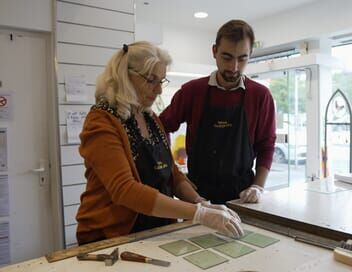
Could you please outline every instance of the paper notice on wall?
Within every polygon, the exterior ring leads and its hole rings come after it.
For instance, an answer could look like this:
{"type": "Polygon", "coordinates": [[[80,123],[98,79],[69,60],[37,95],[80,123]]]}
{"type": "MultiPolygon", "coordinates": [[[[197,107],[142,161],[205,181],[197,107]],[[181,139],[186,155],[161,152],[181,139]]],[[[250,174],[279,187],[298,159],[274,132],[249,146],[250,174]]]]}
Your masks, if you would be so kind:
{"type": "Polygon", "coordinates": [[[83,111],[69,111],[67,112],[66,113],[67,133],[68,144],[69,143],[71,144],[76,143],[80,143],[79,135],[82,129],[83,125],[83,123],[87,114],[87,112],[83,111]]]}
{"type": "Polygon", "coordinates": [[[0,223],[0,266],[10,264],[10,246],[9,227],[9,223],[7,222],[3,222],[5,223],[0,223]]]}
{"type": "Polygon", "coordinates": [[[7,166],[7,132],[6,128],[0,128],[0,172],[4,172],[7,171],[8,167],[7,166]]]}
{"type": "Polygon", "coordinates": [[[79,76],[65,76],[65,83],[66,101],[69,102],[86,102],[87,100],[87,89],[86,78],[83,74],[79,76]]]}
{"type": "Polygon", "coordinates": [[[9,215],[9,199],[8,180],[8,175],[0,175],[0,217],[10,216],[9,215]]]}
{"type": "Polygon", "coordinates": [[[3,121],[7,121],[11,119],[12,115],[12,96],[10,92],[0,92],[0,120],[3,121]]]}

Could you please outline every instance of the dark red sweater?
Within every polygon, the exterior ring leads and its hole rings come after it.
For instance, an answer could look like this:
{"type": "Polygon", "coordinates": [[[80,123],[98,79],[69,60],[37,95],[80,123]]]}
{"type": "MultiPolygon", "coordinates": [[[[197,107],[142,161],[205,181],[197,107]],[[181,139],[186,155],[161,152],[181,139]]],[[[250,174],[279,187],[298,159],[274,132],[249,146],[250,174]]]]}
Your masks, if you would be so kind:
{"type": "MultiPolygon", "coordinates": [[[[172,132],[177,131],[181,123],[187,122],[186,143],[186,149],[188,154],[194,142],[203,111],[206,91],[210,87],[210,94],[211,100],[210,105],[228,107],[235,105],[240,103],[242,90],[230,91],[225,91],[213,86],[208,85],[209,77],[210,76],[190,81],[184,84],[181,88],[174,96],[169,106],[161,113],[160,118],[167,132],[172,132]]],[[[244,103],[246,115],[250,138],[256,158],[256,166],[262,166],[270,170],[276,137],[275,116],[275,109],[273,99],[268,88],[246,77],[244,84],[246,88],[245,93],[244,103]]]]}

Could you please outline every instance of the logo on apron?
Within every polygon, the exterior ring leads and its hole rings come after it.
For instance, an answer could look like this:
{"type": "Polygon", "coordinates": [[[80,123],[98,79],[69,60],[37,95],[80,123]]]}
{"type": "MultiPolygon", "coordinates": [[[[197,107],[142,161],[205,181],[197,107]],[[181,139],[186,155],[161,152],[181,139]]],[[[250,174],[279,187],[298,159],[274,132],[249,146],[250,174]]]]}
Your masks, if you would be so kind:
{"type": "Polygon", "coordinates": [[[221,128],[219,129],[226,128],[232,127],[232,123],[231,123],[227,121],[223,121],[217,120],[216,123],[213,124],[214,129],[215,128],[221,128]]]}
{"type": "Polygon", "coordinates": [[[164,169],[168,167],[168,164],[165,163],[161,161],[156,161],[156,164],[154,166],[154,170],[160,170],[164,169]]]}

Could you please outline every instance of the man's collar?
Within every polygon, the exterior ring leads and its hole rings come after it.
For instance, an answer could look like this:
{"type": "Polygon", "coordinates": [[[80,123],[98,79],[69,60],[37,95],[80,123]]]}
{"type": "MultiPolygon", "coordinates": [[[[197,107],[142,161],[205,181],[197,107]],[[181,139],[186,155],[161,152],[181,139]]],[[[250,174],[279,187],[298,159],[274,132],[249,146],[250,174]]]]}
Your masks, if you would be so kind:
{"type": "MultiPolygon", "coordinates": [[[[210,75],[209,82],[208,80],[208,85],[217,87],[218,88],[223,90],[227,90],[226,89],[218,84],[216,76],[217,72],[218,71],[213,71],[210,75]]],[[[246,76],[242,75],[239,83],[238,86],[236,86],[228,90],[229,91],[233,91],[238,89],[242,89],[245,90],[244,79],[245,81],[245,77],[246,76]]]]}

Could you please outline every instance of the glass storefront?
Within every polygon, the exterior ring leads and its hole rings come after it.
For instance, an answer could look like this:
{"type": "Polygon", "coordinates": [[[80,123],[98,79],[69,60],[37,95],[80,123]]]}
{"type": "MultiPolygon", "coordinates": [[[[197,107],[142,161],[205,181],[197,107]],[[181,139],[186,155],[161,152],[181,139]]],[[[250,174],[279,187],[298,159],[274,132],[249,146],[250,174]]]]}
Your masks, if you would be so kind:
{"type": "Polygon", "coordinates": [[[266,188],[273,188],[282,187],[301,182],[306,181],[306,163],[307,141],[307,134],[306,123],[307,119],[306,108],[306,95],[307,83],[306,70],[291,69],[291,70],[281,71],[261,74],[252,76],[253,79],[266,86],[270,89],[273,97],[276,109],[276,127],[277,139],[276,141],[272,167],[266,184],[266,188]]]}

